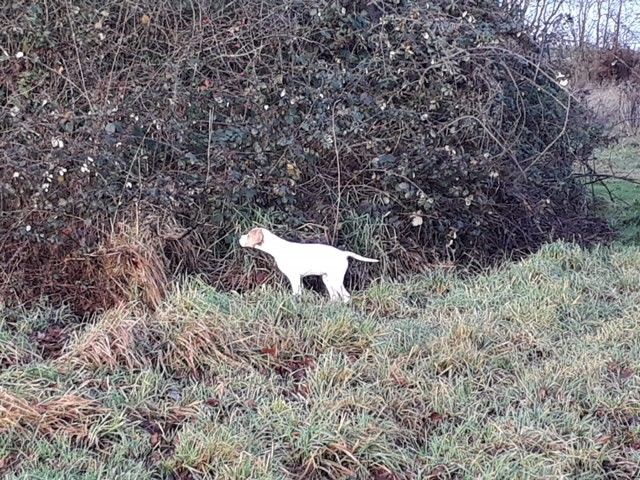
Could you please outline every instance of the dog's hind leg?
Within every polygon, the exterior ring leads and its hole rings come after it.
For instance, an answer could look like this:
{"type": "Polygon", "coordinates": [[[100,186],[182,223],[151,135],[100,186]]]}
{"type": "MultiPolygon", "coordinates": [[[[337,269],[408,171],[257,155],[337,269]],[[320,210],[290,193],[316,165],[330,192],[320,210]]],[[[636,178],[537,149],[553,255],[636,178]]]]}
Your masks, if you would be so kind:
{"type": "Polygon", "coordinates": [[[334,285],[326,274],[321,276],[330,298],[330,300],[336,300],[339,296],[339,292],[336,290],[334,285]]]}
{"type": "Polygon", "coordinates": [[[350,300],[350,296],[343,284],[343,278],[335,276],[331,276],[323,275],[323,280],[326,287],[332,300],[336,300],[341,299],[344,303],[348,303],[350,300]]]}
{"type": "Polygon", "coordinates": [[[349,293],[346,289],[342,283],[340,286],[340,295],[344,303],[349,303],[350,301],[351,297],[349,293]]]}
{"type": "Polygon", "coordinates": [[[329,281],[332,285],[337,295],[344,303],[348,303],[351,297],[349,293],[346,289],[344,285],[344,280],[346,272],[348,267],[348,263],[345,258],[345,260],[339,269],[334,273],[332,275],[329,281]]]}

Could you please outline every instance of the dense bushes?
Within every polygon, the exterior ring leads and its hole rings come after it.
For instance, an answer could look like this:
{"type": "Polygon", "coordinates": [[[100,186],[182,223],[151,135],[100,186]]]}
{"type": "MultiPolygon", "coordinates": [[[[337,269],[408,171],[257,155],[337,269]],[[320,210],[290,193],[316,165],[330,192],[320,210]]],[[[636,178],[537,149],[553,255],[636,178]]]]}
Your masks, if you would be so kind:
{"type": "MultiPolygon", "coordinates": [[[[8,49],[1,65],[3,99],[0,222],[3,234],[0,261],[17,292],[30,285],[30,294],[87,295],[113,290],[103,283],[113,269],[113,237],[122,238],[121,221],[146,232],[159,259],[142,261],[141,244],[118,256],[128,266],[153,265],[152,270],[197,270],[233,289],[250,285],[232,250],[236,232],[257,221],[272,225],[292,238],[325,240],[386,257],[389,274],[415,269],[431,260],[482,261],[515,252],[528,252],[548,239],[558,237],[588,240],[602,231],[601,223],[588,217],[583,189],[571,175],[572,164],[590,155],[593,137],[584,127],[579,108],[540,62],[520,26],[488,1],[340,1],[150,2],[67,2],[60,0],[44,5],[21,2],[2,7],[3,43],[8,49]]],[[[113,301],[103,295],[95,308],[113,301]]]]}

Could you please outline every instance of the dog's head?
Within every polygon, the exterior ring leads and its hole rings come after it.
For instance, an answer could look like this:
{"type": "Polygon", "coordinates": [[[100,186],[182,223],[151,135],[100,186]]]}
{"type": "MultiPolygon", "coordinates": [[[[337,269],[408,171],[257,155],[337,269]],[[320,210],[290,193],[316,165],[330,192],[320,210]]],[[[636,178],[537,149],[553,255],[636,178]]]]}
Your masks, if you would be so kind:
{"type": "Polygon", "coordinates": [[[239,240],[239,244],[243,247],[251,248],[255,248],[261,245],[264,241],[264,236],[263,229],[259,228],[253,228],[246,234],[241,236],[239,240]]]}

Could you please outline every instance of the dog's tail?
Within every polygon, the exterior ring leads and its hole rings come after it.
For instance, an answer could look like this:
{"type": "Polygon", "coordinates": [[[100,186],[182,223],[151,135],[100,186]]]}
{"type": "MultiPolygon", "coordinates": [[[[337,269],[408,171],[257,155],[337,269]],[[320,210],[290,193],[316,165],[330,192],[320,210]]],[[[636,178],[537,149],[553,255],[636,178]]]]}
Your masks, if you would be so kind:
{"type": "Polygon", "coordinates": [[[348,255],[346,256],[349,257],[365,262],[377,263],[380,260],[365,257],[358,255],[352,252],[344,252],[348,255]]]}

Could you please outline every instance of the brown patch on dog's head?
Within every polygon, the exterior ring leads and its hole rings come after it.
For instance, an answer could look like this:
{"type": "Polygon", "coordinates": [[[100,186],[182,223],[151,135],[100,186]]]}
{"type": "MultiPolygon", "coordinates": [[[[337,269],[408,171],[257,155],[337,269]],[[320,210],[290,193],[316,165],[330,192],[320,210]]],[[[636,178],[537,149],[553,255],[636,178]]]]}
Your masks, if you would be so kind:
{"type": "Polygon", "coordinates": [[[264,235],[261,228],[252,228],[247,235],[247,247],[251,247],[253,248],[262,244],[264,240],[264,235]]]}

